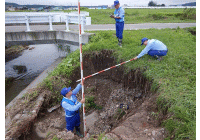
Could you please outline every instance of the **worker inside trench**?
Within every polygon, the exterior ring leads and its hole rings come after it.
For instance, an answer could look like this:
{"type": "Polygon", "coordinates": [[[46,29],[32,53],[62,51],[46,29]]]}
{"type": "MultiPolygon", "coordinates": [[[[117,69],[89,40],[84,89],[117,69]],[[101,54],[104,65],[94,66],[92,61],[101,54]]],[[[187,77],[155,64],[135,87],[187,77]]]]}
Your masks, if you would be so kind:
{"type": "MultiPolygon", "coordinates": [[[[124,120],[128,117],[132,115],[143,102],[150,94],[151,84],[147,79],[143,77],[142,72],[140,69],[132,70],[125,75],[125,69],[123,66],[119,66],[119,67],[109,70],[92,77],[85,79],[84,84],[85,89],[86,105],[85,110],[86,108],[86,123],[87,132],[91,135],[97,135],[100,133],[108,133],[113,129],[120,124],[120,122],[124,120]]],[[[117,64],[114,57],[112,55],[113,51],[103,50],[101,52],[97,53],[84,54],[83,61],[84,69],[83,67],[84,76],[87,76],[115,65],[117,64]]],[[[80,114],[81,118],[81,122],[83,122],[82,118],[82,108],[80,114]]],[[[79,71],[77,71],[77,75],[80,77],[79,71]]],[[[83,123],[81,125],[83,134],[83,123]]],[[[81,94],[79,94],[80,98],[81,100],[81,94]]]]}
{"type": "MultiPolygon", "coordinates": [[[[134,114],[144,101],[148,97],[152,95],[151,88],[152,81],[148,81],[144,76],[143,78],[143,72],[139,69],[132,70],[125,74],[125,68],[122,66],[120,66],[84,80],[85,96],[86,100],[85,105],[86,125],[87,133],[94,137],[101,133],[107,133],[115,128],[123,121],[127,118],[134,114]]],[[[42,139],[46,138],[51,135],[55,135],[64,130],[66,126],[64,110],[61,106],[60,108],[48,114],[45,108],[41,109],[37,119],[33,126],[30,134],[26,136],[22,135],[21,138],[32,139],[42,139]],[[61,122],[59,126],[58,127],[58,122],[61,122]],[[57,124],[54,123],[57,122],[57,124]]],[[[99,52],[94,52],[83,55],[84,76],[87,76],[104,69],[108,68],[117,64],[115,59],[113,55],[113,51],[103,50],[99,52]]],[[[74,72],[73,76],[71,78],[72,82],[71,84],[73,90],[78,83],[77,80],[81,78],[80,72],[80,68],[77,68],[74,72]]],[[[80,111],[81,123],[81,133],[84,134],[83,125],[83,110],[81,107],[80,111]]],[[[81,89],[77,95],[78,101],[82,99],[81,89]]]]}

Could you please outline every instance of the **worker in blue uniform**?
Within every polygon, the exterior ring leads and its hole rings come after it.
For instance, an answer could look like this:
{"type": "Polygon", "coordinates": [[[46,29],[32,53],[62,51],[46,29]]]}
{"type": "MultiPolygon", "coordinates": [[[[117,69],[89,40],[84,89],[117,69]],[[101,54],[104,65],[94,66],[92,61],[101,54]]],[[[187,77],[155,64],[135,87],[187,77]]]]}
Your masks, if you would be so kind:
{"type": "Polygon", "coordinates": [[[118,39],[118,44],[121,48],[122,46],[123,32],[124,26],[124,22],[125,12],[123,8],[119,6],[121,5],[120,4],[118,0],[116,0],[115,2],[114,0],[115,12],[114,10],[114,15],[111,15],[110,17],[115,19],[116,23],[115,26],[116,24],[116,35],[118,39]]]}
{"type": "Polygon", "coordinates": [[[135,60],[139,58],[140,58],[146,54],[151,55],[149,56],[155,57],[159,60],[162,60],[164,55],[165,56],[166,56],[168,51],[168,49],[166,45],[160,41],[156,39],[149,39],[145,37],[146,38],[142,38],[141,41],[142,42],[141,45],[145,45],[146,47],[142,50],[140,54],[133,59],[135,60]]]}
{"type": "Polygon", "coordinates": [[[77,135],[82,137],[83,135],[80,134],[80,120],[79,109],[84,102],[85,104],[85,98],[83,98],[79,103],[76,96],[79,91],[83,87],[79,83],[73,91],[71,91],[71,87],[66,88],[66,87],[61,90],[61,95],[63,95],[63,98],[61,102],[61,106],[63,107],[65,111],[66,127],[67,131],[73,131],[75,126],[77,135]]]}

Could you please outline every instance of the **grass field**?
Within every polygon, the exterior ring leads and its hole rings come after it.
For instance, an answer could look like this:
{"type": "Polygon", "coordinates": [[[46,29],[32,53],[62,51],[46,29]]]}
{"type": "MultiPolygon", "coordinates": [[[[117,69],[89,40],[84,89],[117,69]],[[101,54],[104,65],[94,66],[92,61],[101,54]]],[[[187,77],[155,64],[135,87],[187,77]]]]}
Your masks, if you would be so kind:
{"type": "MultiPolygon", "coordinates": [[[[119,63],[120,60],[126,61],[136,56],[143,50],[144,46],[141,46],[140,43],[141,38],[146,37],[150,39],[153,38],[157,39],[165,43],[168,47],[168,53],[162,61],[158,61],[147,55],[144,56],[136,61],[132,61],[124,65],[127,71],[138,68],[143,69],[147,66],[147,70],[142,74],[149,79],[153,79],[153,83],[152,90],[153,91],[155,87],[160,86],[157,92],[159,96],[157,100],[157,105],[160,111],[164,110],[168,107],[168,111],[167,113],[169,117],[162,124],[170,133],[168,139],[174,135],[174,139],[188,139],[195,140],[196,136],[196,36],[192,35],[187,29],[182,29],[179,28],[175,29],[162,29],[160,30],[156,29],[140,30],[128,31],[124,31],[123,47],[121,49],[117,44],[117,40],[115,36],[115,31],[101,31],[95,32],[96,35],[91,38],[89,44],[84,45],[83,50],[83,54],[87,52],[98,51],[105,49],[116,50],[114,55],[119,63]]],[[[46,85],[50,89],[52,89],[51,85],[47,85],[52,82],[51,76],[55,76],[59,77],[63,76],[68,77],[72,74],[74,69],[79,66],[79,49],[69,55],[45,81],[46,85]]],[[[70,81],[66,86],[70,86],[70,81]]],[[[197,28],[193,28],[194,31],[197,28]]]]}
{"type": "MultiPolygon", "coordinates": [[[[179,8],[181,9],[125,9],[125,24],[147,23],[181,23],[183,22],[185,23],[194,22],[192,23],[196,22],[196,9],[183,9],[179,8]]],[[[114,24],[115,22],[115,20],[109,17],[112,13],[113,14],[115,9],[88,9],[83,7],[82,6],[81,11],[85,11],[89,12],[89,17],[90,15],[92,24],[114,24]]],[[[19,12],[34,12],[32,11],[16,11],[19,12]]],[[[71,10],[62,10],[65,12],[71,12],[71,10]]],[[[52,11],[50,12],[54,12],[56,11],[52,11]]]]}
{"type": "MultiPolygon", "coordinates": [[[[196,22],[196,9],[125,9],[125,24],[145,23],[173,23],[192,22],[196,22]]],[[[102,10],[96,9],[84,9],[81,11],[85,11],[89,12],[89,17],[90,15],[92,24],[114,24],[115,22],[115,20],[109,17],[112,13],[113,14],[115,9],[106,9],[102,10]]],[[[66,11],[64,12],[68,12],[70,11],[66,11]]]]}

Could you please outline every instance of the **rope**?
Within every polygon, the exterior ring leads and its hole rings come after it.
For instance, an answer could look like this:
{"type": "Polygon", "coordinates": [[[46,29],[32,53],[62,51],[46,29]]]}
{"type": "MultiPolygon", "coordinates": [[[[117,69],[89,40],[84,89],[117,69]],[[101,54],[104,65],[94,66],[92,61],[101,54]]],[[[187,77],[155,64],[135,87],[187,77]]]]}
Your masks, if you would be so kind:
{"type": "MultiPolygon", "coordinates": [[[[103,70],[88,76],[83,78],[84,81],[86,79],[94,76],[104,72],[117,67],[129,62],[134,60],[134,58],[129,60],[116,65],[103,70]]],[[[80,79],[75,82],[77,82],[81,81],[81,79],[80,79]]]]}
{"type": "MultiPolygon", "coordinates": [[[[82,98],[84,98],[85,97],[84,92],[84,83],[83,74],[83,70],[82,55],[82,42],[81,29],[80,14],[80,0],[78,0],[78,14],[79,28],[79,39],[80,53],[80,58],[81,72],[81,76],[82,90],[82,98]]],[[[83,103],[83,114],[84,128],[84,135],[85,137],[87,133],[86,132],[86,125],[85,110],[85,103],[83,103]]]]}

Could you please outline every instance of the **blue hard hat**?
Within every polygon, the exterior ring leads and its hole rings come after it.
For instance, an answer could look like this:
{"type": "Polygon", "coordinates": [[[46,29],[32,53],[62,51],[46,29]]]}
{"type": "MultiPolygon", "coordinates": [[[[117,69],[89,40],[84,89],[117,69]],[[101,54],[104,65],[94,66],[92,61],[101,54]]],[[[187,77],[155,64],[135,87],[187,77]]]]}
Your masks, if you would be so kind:
{"type": "Polygon", "coordinates": [[[62,89],[60,93],[61,95],[65,96],[71,89],[71,87],[66,88],[66,87],[62,89]]]}
{"type": "Polygon", "coordinates": [[[119,1],[117,0],[115,2],[114,0],[114,5],[115,7],[118,3],[119,5],[119,1]]]}
{"type": "Polygon", "coordinates": [[[142,38],[141,41],[142,42],[141,45],[143,45],[143,43],[147,40],[149,39],[145,37],[146,38],[142,38]]]}

